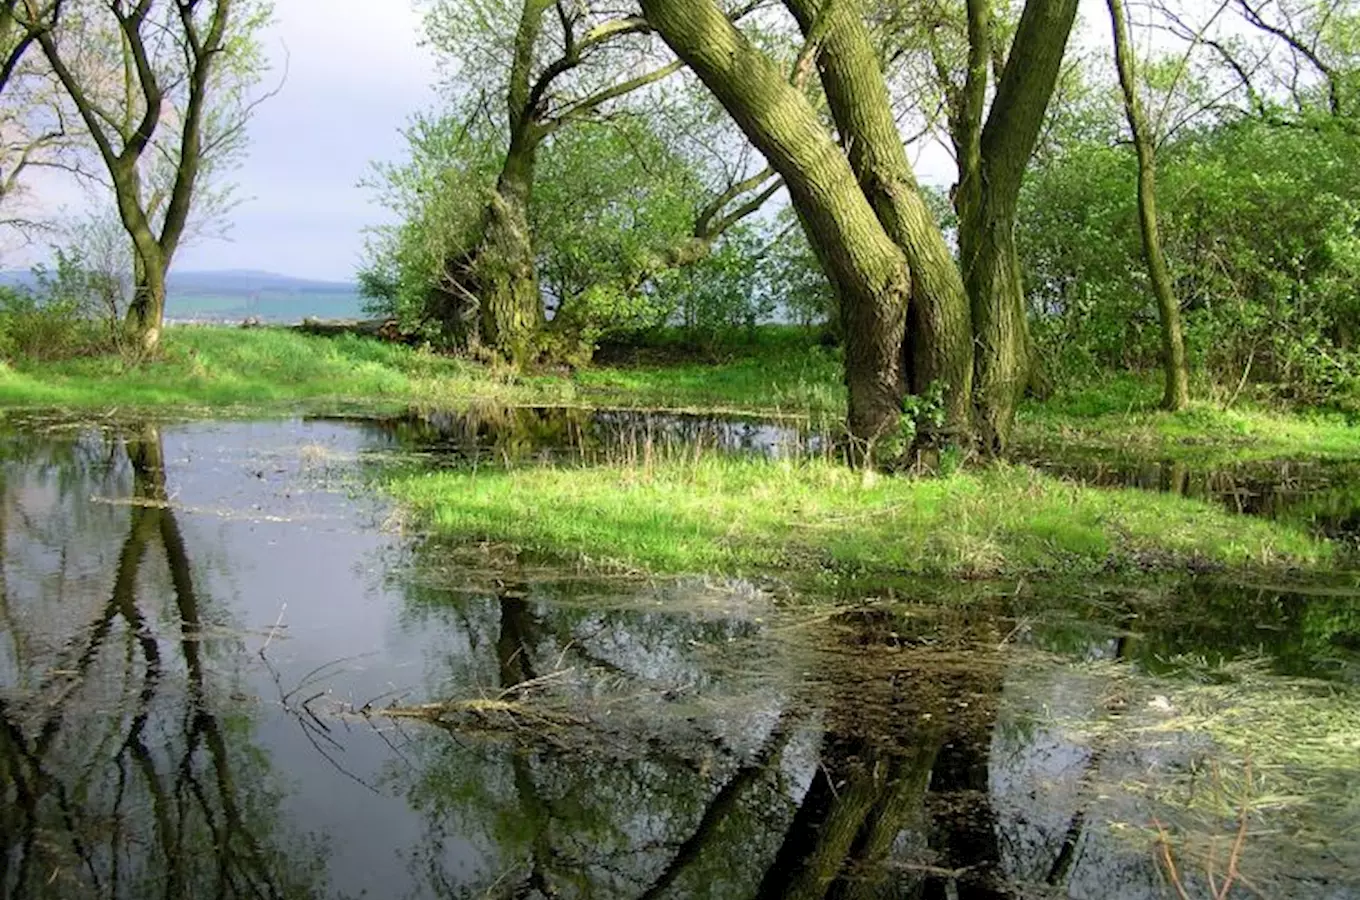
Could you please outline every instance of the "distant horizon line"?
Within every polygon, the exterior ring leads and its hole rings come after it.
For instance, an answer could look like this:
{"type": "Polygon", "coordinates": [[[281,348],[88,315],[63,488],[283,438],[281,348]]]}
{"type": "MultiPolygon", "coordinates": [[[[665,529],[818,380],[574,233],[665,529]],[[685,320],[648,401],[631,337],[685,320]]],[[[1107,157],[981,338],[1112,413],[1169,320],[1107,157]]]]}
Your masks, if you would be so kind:
{"type": "MultiPolygon", "coordinates": [[[[331,277],[322,277],[291,274],[264,269],[238,268],[222,268],[218,269],[202,268],[178,268],[172,267],[168,273],[169,278],[189,276],[205,276],[266,279],[319,284],[330,284],[355,288],[359,287],[357,278],[331,277]]],[[[35,266],[27,267],[0,267],[0,277],[31,277],[35,266]]]]}

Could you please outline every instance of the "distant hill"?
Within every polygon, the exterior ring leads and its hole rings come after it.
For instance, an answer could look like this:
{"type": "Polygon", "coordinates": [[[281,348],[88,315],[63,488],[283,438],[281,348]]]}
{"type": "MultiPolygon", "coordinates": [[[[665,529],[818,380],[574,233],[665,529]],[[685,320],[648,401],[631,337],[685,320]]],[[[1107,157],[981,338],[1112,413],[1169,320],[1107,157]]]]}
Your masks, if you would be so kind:
{"type": "MultiPolygon", "coordinates": [[[[202,322],[232,322],[253,318],[275,323],[297,322],[305,318],[350,318],[363,316],[362,300],[354,283],[301,279],[269,272],[249,270],[172,272],[168,278],[166,316],[171,321],[202,322]]],[[[29,271],[0,271],[0,285],[30,287],[36,283],[29,271]]]]}
{"type": "Polygon", "coordinates": [[[201,293],[222,295],[233,294],[249,294],[265,292],[310,293],[357,293],[357,286],[349,282],[308,280],[263,271],[245,270],[172,272],[167,284],[171,291],[183,293],[201,293]]]}

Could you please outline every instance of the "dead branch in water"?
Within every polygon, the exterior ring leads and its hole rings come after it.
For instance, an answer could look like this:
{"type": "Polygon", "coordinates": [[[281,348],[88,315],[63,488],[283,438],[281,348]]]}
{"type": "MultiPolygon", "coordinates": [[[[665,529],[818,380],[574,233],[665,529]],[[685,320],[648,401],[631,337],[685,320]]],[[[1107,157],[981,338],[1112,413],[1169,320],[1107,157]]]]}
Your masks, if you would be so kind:
{"type": "Polygon", "coordinates": [[[465,699],[453,699],[431,703],[377,707],[366,705],[356,711],[363,716],[397,719],[417,719],[446,726],[459,725],[486,728],[516,728],[529,725],[544,726],[587,725],[588,720],[544,704],[530,702],[534,692],[573,673],[574,669],[566,668],[507,687],[494,696],[465,699]]]}

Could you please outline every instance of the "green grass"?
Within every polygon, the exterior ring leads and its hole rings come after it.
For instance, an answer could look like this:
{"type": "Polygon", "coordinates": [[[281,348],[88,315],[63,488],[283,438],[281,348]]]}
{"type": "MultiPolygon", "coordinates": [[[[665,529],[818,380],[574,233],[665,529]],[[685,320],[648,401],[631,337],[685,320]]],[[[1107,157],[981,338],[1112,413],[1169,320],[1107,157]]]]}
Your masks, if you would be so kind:
{"type": "Polygon", "coordinates": [[[753,341],[716,352],[712,361],[699,363],[691,359],[645,364],[595,366],[576,373],[575,380],[585,395],[627,400],[626,405],[714,410],[755,413],[781,413],[821,419],[840,419],[845,415],[846,403],[839,351],[817,345],[803,329],[771,326],[758,330],[753,341]]]}
{"type": "Polygon", "coordinates": [[[1230,409],[1205,401],[1194,402],[1188,410],[1175,414],[1158,409],[1160,388],[1152,379],[1123,376],[1097,384],[1063,391],[1042,402],[1028,402],[1020,409],[1015,428],[1015,443],[1023,455],[1081,452],[1122,452],[1205,463],[1283,457],[1360,458],[1360,425],[1340,414],[1323,411],[1272,408],[1244,403],[1230,409]]]}
{"type": "Polygon", "coordinates": [[[1019,466],[998,465],[979,471],[925,479],[876,477],[821,460],[799,462],[709,457],[640,467],[552,468],[411,473],[391,476],[386,486],[424,529],[453,538],[506,543],[522,550],[657,573],[744,572],[774,569],[872,574],[991,575],[1019,573],[1091,573],[1116,568],[1146,569],[1197,566],[1315,566],[1331,559],[1332,546],[1290,526],[1232,516],[1202,502],[1137,491],[1082,488],[1019,466]]]}
{"type": "MultiPolygon", "coordinates": [[[[272,328],[182,327],[167,329],[161,359],[131,368],[115,357],[92,357],[59,362],[0,364],[0,405],[58,407],[87,410],[262,411],[299,405],[361,407],[396,404],[459,407],[474,404],[616,406],[801,416],[834,431],[846,412],[838,351],[818,346],[805,331],[787,327],[762,327],[752,341],[717,352],[706,362],[664,345],[645,363],[597,365],[571,373],[523,375],[356,337],[320,338],[272,328]]],[[[1150,378],[1120,377],[1096,385],[1069,389],[1042,403],[1027,402],[1016,421],[1015,443],[1020,456],[1119,451],[1209,463],[1253,457],[1360,456],[1360,428],[1339,415],[1244,406],[1227,411],[1204,402],[1179,415],[1157,411],[1158,388],[1150,378]]]]}
{"type": "Polygon", "coordinates": [[[265,410],[299,404],[366,405],[398,402],[457,407],[476,403],[625,406],[841,416],[844,404],[838,384],[839,363],[834,353],[814,345],[793,329],[771,329],[750,345],[719,355],[714,362],[589,368],[573,374],[522,374],[359,337],[321,338],[278,328],[246,329],[212,326],[189,326],[166,329],[160,358],[133,367],[116,356],[93,356],[60,361],[0,363],[0,405],[129,410],[170,409],[175,411],[248,409],[265,410]]]}
{"type": "MultiPolygon", "coordinates": [[[[0,367],[0,405],[143,410],[153,408],[230,410],[233,406],[261,410],[307,402],[370,404],[389,402],[420,402],[451,405],[488,400],[519,404],[544,399],[506,374],[498,374],[479,366],[404,347],[356,337],[322,338],[271,328],[178,327],[166,330],[161,358],[132,367],[114,356],[80,358],[63,361],[0,367]]],[[[562,401],[570,398],[570,384],[547,399],[562,401]]]]}

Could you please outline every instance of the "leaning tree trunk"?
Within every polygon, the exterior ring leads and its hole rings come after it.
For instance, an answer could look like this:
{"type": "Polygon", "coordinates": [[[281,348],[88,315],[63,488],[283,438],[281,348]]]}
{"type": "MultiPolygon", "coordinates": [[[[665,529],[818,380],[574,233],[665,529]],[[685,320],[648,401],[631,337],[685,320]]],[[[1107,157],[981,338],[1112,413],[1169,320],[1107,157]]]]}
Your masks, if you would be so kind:
{"type": "Polygon", "coordinates": [[[920,192],[895,120],[877,54],[859,2],[824,0],[789,0],[788,4],[807,38],[820,31],[821,47],[817,60],[832,115],[845,144],[850,164],[885,230],[906,254],[912,271],[912,307],[905,347],[910,364],[904,373],[911,392],[923,395],[936,384],[943,388],[945,433],[942,437],[950,443],[969,444],[972,436],[971,397],[973,370],[973,341],[967,292],[944,236],[920,192]]]}
{"type": "Polygon", "coordinates": [[[842,151],[831,138],[804,96],[786,80],[785,74],[739,32],[713,0],[642,0],[642,8],[650,24],[706,85],[786,183],[792,201],[837,291],[845,335],[845,378],[849,394],[849,432],[865,446],[895,430],[900,418],[903,387],[901,352],[912,275],[905,256],[883,228],[842,151]]]}
{"type": "Polygon", "coordinates": [[[1138,94],[1126,18],[1122,0],[1108,0],[1112,24],[1117,69],[1124,99],[1125,110],[1132,134],[1138,161],[1137,197],[1142,241],[1150,282],[1159,307],[1165,384],[1163,406],[1172,411],[1183,410],[1189,403],[1188,370],[1178,302],[1175,296],[1160,237],[1156,204],[1155,149],[1138,94]]]}

